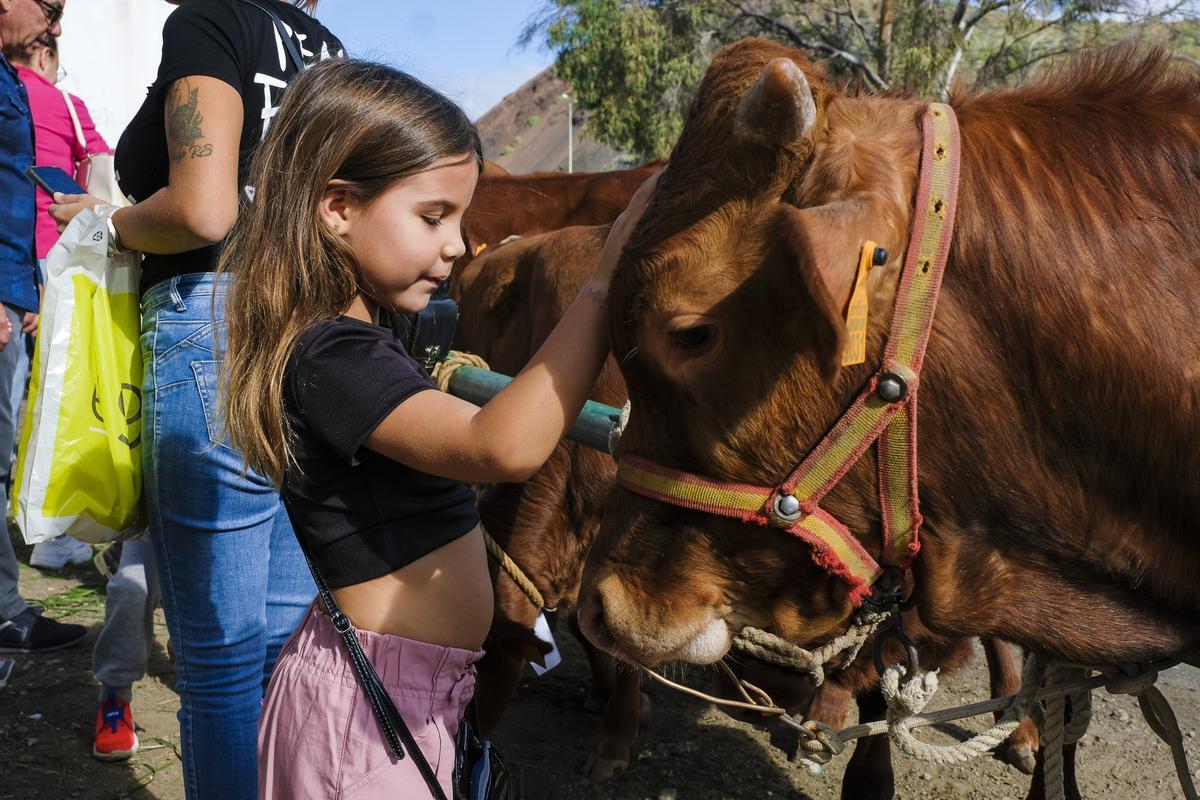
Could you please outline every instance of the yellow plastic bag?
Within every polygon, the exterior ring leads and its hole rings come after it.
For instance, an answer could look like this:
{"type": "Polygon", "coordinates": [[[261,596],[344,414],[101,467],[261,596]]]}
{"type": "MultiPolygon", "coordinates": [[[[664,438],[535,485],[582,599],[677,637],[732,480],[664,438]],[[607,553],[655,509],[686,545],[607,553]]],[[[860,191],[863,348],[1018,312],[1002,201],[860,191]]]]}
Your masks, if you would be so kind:
{"type": "Polygon", "coordinates": [[[137,253],[109,254],[107,218],[115,208],[104,207],[81,213],[71,222],[47,257],[46,280],[25,419],[20,441],[10,508],[27,543],[32,544],[64,533],[94,544],[135,536],[145,527],[141,496],[141,403],[142,365],[139,346],[140,320],[138,289],[140,257],[137,253]]]}

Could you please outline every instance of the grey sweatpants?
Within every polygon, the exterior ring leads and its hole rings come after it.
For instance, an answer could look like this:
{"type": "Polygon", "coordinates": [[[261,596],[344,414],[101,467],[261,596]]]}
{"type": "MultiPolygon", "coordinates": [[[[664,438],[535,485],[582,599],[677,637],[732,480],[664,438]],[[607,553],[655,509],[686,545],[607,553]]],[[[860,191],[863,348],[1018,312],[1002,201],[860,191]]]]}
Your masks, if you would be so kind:
{"type": "MultiPolygon", "coordinates": [[[[5,310],[12,325],[13,334],[10,343],[0,353],[0,463],[7,465],[17,439],[17,425],[21,394],[13,388],[19,383],[23,386],[25,375],[29,368],[29,359],[21,331],[23,311],[5,305],[5,310]]],[[[6,528],[0,538],[0,620],[8,620],[22,613],[28,605],[18,592],[19,566],[6,528]]],[[[5,468],[0,476],[0,497],[7,517],[8,494],[4,483],[9,469],[5,468]]]]}
{"type": "Polygon", "coordinates": [[[123,542],[119,569],[108,582],[105,609],[105,622],[93,649],[93,671],[101,686],[101,699],[107,693],[114,693],[129,702],[133,683],[145,676],[151,647],[154,640],[153,620],[159,597],[159,587],[151,543],[147,538],[123,542]]]}

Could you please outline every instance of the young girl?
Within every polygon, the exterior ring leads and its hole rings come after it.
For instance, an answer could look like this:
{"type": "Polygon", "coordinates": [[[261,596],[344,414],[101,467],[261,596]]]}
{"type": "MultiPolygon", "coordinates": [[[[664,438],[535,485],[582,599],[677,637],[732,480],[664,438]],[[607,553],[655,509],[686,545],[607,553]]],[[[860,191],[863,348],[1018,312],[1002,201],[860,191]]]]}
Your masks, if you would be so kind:
{"type": "MultiPolygon", "coordinates": [[[[465,251],[459,225],[483,165],[478,134],[459,107],[406,74],[382,65],[338,58],[312,67],[291,84],[253,166],[256,199],[239,219],[221,259],[221,269],[232,272],[223,408],[229,432],[251,467],[278,480],[297,535],[356,629],[358,640],[449,796],[455,735],[463,709],[473,693],[474,667],[492,616],[492,592],[479,522],[467,482],[523,481],[541,466],[580,410],[607,353],[604,304],[612,267],[650,188],[644,187],[615,227],[594,274],[543,347],[509,386],[483,408],[438,392],[390,331],[378,324],[380,310],[417,312],[450,274],[452,262],[465,251]]],[[[284,647],[268,689],[259,735],[260,796],[281,798],[420,797],[430,794],[411,758],[394,760],[330,620],[318,602],[284,647]]]]}

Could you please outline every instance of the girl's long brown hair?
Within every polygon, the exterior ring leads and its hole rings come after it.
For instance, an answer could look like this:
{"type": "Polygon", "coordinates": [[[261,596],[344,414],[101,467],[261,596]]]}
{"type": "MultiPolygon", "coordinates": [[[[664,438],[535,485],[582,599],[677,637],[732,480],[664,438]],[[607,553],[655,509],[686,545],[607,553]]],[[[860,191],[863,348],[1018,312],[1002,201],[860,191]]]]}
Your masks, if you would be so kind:
{"type": "Polygon", "coordinates": [[[284,94],[278,112],[251,162],[254,201],[244,205],[223,249],[216,272],[233,275],[226,302],[227,338],[221,381],[221,408],[228,434],[248,466],[280,484],[292,457],[283,398],[283,374],[297,338],[309,325],[341,315],[360,289],[357,266],[350,247],[318,216],[318,204],[332,181],[366,204],[400,179],[418,172],[442,158],[467,154],[482,164],[481,142],[473,125],[457,105],[406,73],[385,65],[350,59],[333,59],[314,65],[295,78],[284,94]]]}

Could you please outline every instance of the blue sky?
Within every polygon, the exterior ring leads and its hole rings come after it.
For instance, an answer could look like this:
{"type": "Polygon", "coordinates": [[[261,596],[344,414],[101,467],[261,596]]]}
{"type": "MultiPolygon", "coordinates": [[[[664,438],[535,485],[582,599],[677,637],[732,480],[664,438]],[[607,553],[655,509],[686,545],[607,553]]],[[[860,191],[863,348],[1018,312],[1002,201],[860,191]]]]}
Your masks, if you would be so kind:
{"type": "Polygon", "coordinates": [[[536,43],[521,51],[514,46],[525,21],[544,4],[545,0],[444,0],[440,2],[414,2],[410,0],[322,0],[317,17],[342,40],[352,55],[391,63],[410,72],[459,102],[473,120],[554,61],[552,55],[536,43]]]}

